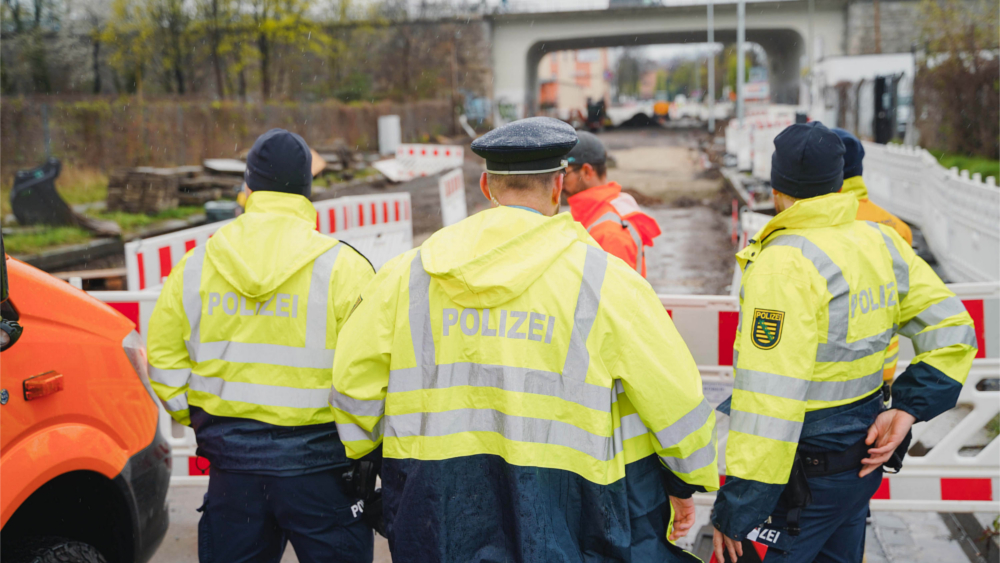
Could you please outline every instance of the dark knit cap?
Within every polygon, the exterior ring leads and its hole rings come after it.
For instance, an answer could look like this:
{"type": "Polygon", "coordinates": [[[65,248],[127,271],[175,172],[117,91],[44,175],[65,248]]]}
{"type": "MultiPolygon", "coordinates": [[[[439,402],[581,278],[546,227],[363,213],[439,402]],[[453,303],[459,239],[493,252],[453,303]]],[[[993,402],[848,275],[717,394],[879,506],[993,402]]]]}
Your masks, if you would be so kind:
{"type": "Polygon", "coordinates": [[[775,150],[772,156],[771,186],[776,190],[798,199],[817,197],[838,191],[842,186],[845,148],[839,137],[817,120],[803,124],[793,124],[780,133],[774,140],[775,150]]]}
{"type": "Polygon", "coordinates": [[[311,175],[312,155],[308,146],[300,136],[282,129],[276,128],[265,133],[258,138],[248,154],[246,162],[245,182],[252,191],[274,191],[311,197],[311,175]]]}
{"type": "Polygon", "coordinates": [[[861,176],[863,172],[863,159],[865,154],[863,146],[857,137],[848,131],[840,128],[833,128],[832,130],[841,140],[845,147],[844,162],[844,179],[861,176]]]}

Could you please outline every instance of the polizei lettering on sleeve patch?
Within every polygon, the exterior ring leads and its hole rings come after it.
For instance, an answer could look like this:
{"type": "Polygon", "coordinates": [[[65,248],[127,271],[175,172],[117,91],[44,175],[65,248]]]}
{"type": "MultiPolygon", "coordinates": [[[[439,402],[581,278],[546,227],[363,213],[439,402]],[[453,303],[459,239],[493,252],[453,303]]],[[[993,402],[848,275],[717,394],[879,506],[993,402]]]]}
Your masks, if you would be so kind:
{"type": "Polygon", "coordinates": [[[779,342],[781,337],[783,325],[784,312],[780,311],[760,309],[754,309],[753,324],[751,335],[751,339],[754,345],[760,349],[767,350],[774,348],[779,342]]]}

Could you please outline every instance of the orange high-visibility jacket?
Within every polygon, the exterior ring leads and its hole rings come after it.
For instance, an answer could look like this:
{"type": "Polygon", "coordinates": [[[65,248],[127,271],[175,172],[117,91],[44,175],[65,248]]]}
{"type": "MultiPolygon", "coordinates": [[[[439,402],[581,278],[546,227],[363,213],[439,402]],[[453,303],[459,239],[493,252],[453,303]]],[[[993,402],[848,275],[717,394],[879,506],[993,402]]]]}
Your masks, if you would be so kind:
{"type": "Polygon", "coordinates": [[[621,186],[613,181],[604,185],[591,188],[569,197],[568,201],[573,218],[582,224],[599,245],[607,252],[618,257],[644,277],[646,276],[646,267],[644,247],[653,245],[653,239],[662,232],[656,220],[642,212],[633,196],[621,192],[621,186]]]}
{"type": "MultiPolygon", "coordinates": [[[[884,224],[892,228],[911,246],[913,241],[910,227],[896,216],[871,201],[868,197],[868,191],[862,176],[845,178],[841,192],[853,194],[859,200],[859,205],[856,220],[861,221],[868,221],[884,224]]],[[[885,362],[883,368],[883,380],[891,383],[894,379],[898,361],[898,353],[899,339],[898,335],[893,337],[887,350],[885,362]]]]}

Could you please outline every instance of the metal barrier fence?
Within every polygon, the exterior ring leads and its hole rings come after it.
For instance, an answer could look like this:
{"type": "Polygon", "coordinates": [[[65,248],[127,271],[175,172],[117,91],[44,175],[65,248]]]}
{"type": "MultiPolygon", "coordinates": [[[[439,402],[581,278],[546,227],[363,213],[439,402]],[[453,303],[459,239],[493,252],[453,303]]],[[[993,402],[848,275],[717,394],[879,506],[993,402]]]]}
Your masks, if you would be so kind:
{"type": "MultiPolygon", "coordinates": [[[[949,286],[963,301],[975,322],[979,351],[959,402],[971,411],[964,419],[946,433],[925,456],[908,456],[902,474],[887,476],[872,505],[874,509],[884,510],[930,510],[950,512],[994,511],[1000,494],[1000,442],[996,439],[973,456],[962,447],[991,420],[1000,413],[1000,395],[996,382],[1000,377],[1000,283],[954,284],[949,286]]],[[[660,299],[692,353],[701,373],[706,397],[713,407],[732,394],[733,385],[732,350],[738,319],[738,298],[729,296],[662,295],[660,299]]],[[[208,461],[196,457],[193,431],[176,423],[161,409],[161,429],[174,449],[173,484],[203,483],[208,470],[208,461]]],[[[144,338],[158,291],[124,292],[91,292],[92,296],[107,303],[130,318],[144,338]]],[[[728,417],[719,416],[720,471],[724,472],[728,417]]],[[[900,341],[900,373],[915,355],[907,338],[900,341]]],[[[927,424],[919,424],[914,427],[915,444],[927,428],[927,424]]],[[[710,503],[711,495],[699,495],[699,503],[710,503]]]]}
{"type": "Polygon", "coordinates": [[[989,281],[1000,280],[1000,194],[993,176],[984,182],[978,173],[970,177],[968,171],[948,170],[941,166],[933,156],[924,149],[864,142],[865,156],[863,174],[871,200],[907,222],[920,228],[934,255],[950,280],[958,282],[989,281]]]}
{"type": "MultiPolygon", "coordinates": [[[[388,260],[412,247],[412,226],[410,196],[409,192],[352,196],[314,202],[317,213],[317,230],[321,233],[331,235],[352,245],[367,258],[377,269],[388,260]]],[[[219,229],[233,220],[227,220],[127,243],[125,249],[127,287],[130,292],[160,287],[172,269],[190,249],[205,243],[219,229]]]]}

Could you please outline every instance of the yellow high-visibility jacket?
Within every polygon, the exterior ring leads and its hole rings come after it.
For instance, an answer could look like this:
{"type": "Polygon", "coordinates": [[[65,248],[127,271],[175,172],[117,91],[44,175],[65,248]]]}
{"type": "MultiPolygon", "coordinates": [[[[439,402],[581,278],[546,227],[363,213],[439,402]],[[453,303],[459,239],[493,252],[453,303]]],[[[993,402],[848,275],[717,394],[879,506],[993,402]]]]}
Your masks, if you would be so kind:
{"type": "Polygon", "coordinates": [[[190,424],[189,404],[214,415],[250,419],[278,426],[300,426],[327,423],[333,420],[328,404],[332,365],[340,331],[362,288],[375,276],[367,260],[350,247],[315,231],[316,209],[302,196],[271,192],[254,192],[248,200],[247,212],[218,231],[204,246],[195,247],[174,267],[166,281],[150,321],[147,347],[152,385],[172,417],[183,424],[190,424]]]}
{"type": "Polygon", "coordinates": [[[481,212],[432,236],[420,247],[386,264],[368,287],[342,335],[335,365],[331,404],[348,457],[359,458],[382,446],[385,518],[393,554],[405,561],[467,561],[489,551],[491,560],[576,561],[580,552],[603,553],[611,560],[671,560],[686,556],[665,540],[670,511],[665,495],[685,483],[708,491],[718,488],[714,413],[703,397],[700,375],[689,352],[650,285],[622,261],[610,258],[567,212],[551,218],[526,210],[503,207],[481,212]]]}
{"type": "MultiPolygon", "coordinates": [[[[886,348],[896,331],[912,340],[917,355],[894,385],[892,408],[904,410],[923,422],[954,406],[969,371],[977,348],[972,320],[961,302],[891,227],[855,220],[858,203],[854,195],[838,193],[799,201],[772,219],[736,257],[744,271],[740,295],[741,313],[735,344],[735,384],[726,454],[727,475],[764,484],[783,485],[787,482],[802,430],[809,413],[853,403],[880,391],[886,348]]],[[[737,539],[759,521],[723,524],[721,531],[737,539]]],[[[716,513],[738,503],[728,497],[729,479],[716,502],[716,513]]],[[[778,497],[770,495],[771,506],[754,506],[766,519],[778,497]]],[[[754,499],[741,492],[740,506],[756,504],[754,499]]],[[[730,515],[722,515],[721,520],[735,522],[730,515]]]]}
{"type": "MultiPolygon", "coordinates": [[[[861,175],[849,178],[845,178],[841,192],[852,194],[858,199],[859,205],[856,219],[860,221],[870,221],[887,225],[893,228],[912,248],[912,231],[906,223],[871,201],[868,196],[868,190],[861,175]]],[[[895,376],[898,360],[898,349],[899,339],[898,335],[892,338],[888,347],[883,369],[883,380],[888,383],[892,382],[895,376]]]]}

